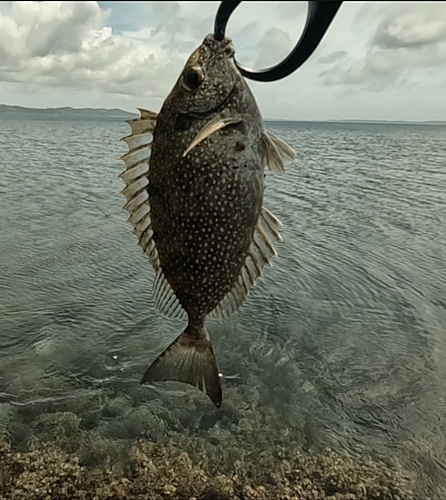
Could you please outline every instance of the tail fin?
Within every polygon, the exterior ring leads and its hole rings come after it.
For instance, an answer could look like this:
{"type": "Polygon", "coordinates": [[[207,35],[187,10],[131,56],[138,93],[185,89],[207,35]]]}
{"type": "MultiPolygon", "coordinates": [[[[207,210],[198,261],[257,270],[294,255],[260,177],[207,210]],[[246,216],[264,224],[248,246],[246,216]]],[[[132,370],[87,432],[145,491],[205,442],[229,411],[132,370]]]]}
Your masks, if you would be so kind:
{"type": "Polygon", "coordinates": [[[203,335],[191,334],[188,327],[152,364],[147,370],[142,379],[141,384],[149,382],[170,380],[183,382],[192,385],[196,387],[209,396],[209,397],[219,409],[222,399],[222,393],[220,379],[216,361],[210,340],[205,329],[203,335]]]}

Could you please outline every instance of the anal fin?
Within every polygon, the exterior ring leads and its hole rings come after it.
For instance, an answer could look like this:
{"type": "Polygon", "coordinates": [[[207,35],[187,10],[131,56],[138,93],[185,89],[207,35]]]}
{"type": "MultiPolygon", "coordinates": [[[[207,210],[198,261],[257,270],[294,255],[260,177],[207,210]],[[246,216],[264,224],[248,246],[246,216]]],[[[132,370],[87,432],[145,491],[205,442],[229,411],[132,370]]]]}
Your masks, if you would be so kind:
{"type": "Polygon", "coordinates": [[[262,207],[254,232],[250,247],[249,247],[245,262],[238,276],[231,289],[216,307],[209,315],[210,318],[224,318],[229,316],[240,307],[248,295],[250,289],[255,283],[258,278],[263,275],[263,268],[266,264],[271,266],[271,259],[277,255],[275,247],[275,243],[282,241],[279,229],[282,224],[275,216],[264,207],[262,207]]]}

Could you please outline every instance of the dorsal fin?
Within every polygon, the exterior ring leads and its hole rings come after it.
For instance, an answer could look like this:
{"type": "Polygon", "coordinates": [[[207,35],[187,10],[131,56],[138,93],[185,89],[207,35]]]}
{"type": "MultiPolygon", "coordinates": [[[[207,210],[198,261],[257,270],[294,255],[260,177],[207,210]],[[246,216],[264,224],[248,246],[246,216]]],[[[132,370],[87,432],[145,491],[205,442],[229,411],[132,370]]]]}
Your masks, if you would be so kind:
{"type": "Polygon", "coordinates": [[[249,293],[250,287],[255,284],[258,277],[263,275],[263,267],[267,264],[271,266],[271,258],[277,255],[274,244],[283,240],[278,231],[282,223],[270,212],[263,206],[260,215],[254,231],[254,236],[247,255],[245,263],[240,272],[232,288],[216,307],[208,316],[212,318],[222,318],[227,317],[237,310],[242,304],[249,293]]]}
{"type": "Polygon", "coordinates": [[[124,207],[129,213],[129,221],[134,228],[133,232],[138,238],[138,243],[148,257],[156,273],[154,292],[155,305],[161,313],[171,317],[180,317],[184,315],[184,311],[162,272],[151,226],[150,206],[147,188],[149,182],[148,175],[153,134],[156,126],[157,114],[140,108],[141,117],[127,121],[132,129],[132,134],[122,139],[129,145],[129,152],[121,157],[127,168],[120,176],[127,186],[121,191],[128,201],[124,207]]]}

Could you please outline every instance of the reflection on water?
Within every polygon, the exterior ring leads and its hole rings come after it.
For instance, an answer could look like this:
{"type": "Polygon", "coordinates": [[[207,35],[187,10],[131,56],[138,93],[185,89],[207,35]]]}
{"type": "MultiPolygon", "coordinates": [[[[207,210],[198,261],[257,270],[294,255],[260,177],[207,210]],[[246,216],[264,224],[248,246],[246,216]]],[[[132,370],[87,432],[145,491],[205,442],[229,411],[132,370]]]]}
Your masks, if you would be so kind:
{"type": "Polygon", "coordinates": [[[9,438],[14,448],[23,449],[38,437],[54,439],[66,435],[94,436],[96,455],[85,460],[95,463],[142,437],[188,451],[192,457],[206,453],[215,472],[231,470],[235,460],[243,460],[247,467],[268,451],[294,442],[306,452],[321,452],[326,446],[353,458],[368,456],[398,464],[415,479],[418,495],[442,495],[446,490],[445,454],[446,338],[446,127],[361,124],[269,123],[269,127],[297,150],[297,160],[283,176],[268,174],[265,206],[282,220],[284,241],[279,247],[279,256],[238,313],[228,320],[208,322],[222,372],[240,377],[225,379],[224,402],[220,412],[195,389],[174,382],[141,388],[139,378],[151,362],[182,330],[181,322],[164,319],[154,311],[151,293],[153,273],[137,244],[122,208],[119,156],[127,149],[118,139],[129,132],[125,122],[24,121],[0,120],[1,162],[0,203],[0,434],[9,438]],[[56,412],[66,412],[63,424],[53,419],[56,412]]]}

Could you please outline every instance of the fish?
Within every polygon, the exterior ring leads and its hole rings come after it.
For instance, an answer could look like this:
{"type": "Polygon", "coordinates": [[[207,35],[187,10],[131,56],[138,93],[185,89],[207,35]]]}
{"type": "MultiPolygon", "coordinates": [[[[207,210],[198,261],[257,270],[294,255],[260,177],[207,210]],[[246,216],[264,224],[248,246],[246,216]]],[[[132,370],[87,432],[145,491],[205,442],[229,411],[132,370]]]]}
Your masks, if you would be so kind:
{"type": "Polygon", "coordinates": [[[281,139],[266,129],[255,99],[234,61],[235,47],[230,37],[218,42],[213,35],[208,35],[203,42],[190,56],[172,90],[158,113],[138,108],[141,116],[127,121],[131,128],[131,134],[124,138],[130,150],[121,157],[127,167],[120,176],[126,184],[122,192],[126,199],[125,207],[139,244],[155,271],[153,296],[156,309],[166,317],[187,319],[187,327],[148,368],[141,380],[141,384],[170,380],[189,384],[204,392],[219,409],[222,402],[221,374],[218,367],[210,337],[205,324],[206,318],[225,318],[235,312],[242,304],[258,278],[263,275],[263,269],[277,253],[275,246],[282,238],[279,232],[280,220],[263,206],[265,167],[282,174],[285,164],[295,160],[295,151],[281,139]]]}

